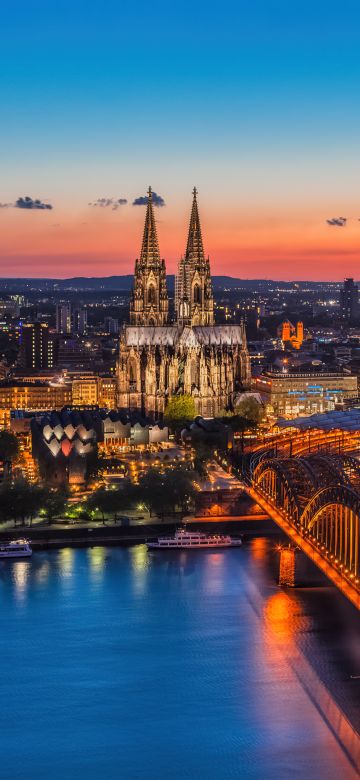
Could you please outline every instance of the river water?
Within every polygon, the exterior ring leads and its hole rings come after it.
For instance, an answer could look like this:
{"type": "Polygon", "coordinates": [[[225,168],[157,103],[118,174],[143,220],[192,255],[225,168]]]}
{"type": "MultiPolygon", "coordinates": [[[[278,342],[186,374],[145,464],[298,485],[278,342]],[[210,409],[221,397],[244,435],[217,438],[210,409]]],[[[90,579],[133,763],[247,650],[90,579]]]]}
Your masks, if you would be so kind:
{"type": "Polygon", "coordinates": [[[221,551],[148,552],[145,546],[77,549],[35,553],[30,561],[0,561],[1,635],[0,780],[116,780],[209,780],[355,780],[359,753],[358,728],[360,681],[352,678],[360,673],[359,620],[355,611],[331,586],[285,591],[275,586],[273,542],[259,537],[241,548],[221,551]]]}

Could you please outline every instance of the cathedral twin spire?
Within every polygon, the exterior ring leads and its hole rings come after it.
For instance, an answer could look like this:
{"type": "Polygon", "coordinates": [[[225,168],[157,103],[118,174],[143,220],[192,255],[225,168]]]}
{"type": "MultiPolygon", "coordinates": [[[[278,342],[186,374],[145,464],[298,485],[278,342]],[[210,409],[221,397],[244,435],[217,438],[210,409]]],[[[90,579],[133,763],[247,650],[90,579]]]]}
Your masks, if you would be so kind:
{"type": "MultiPolygon", "coordinates": [[[[194,187],[187,245],[185,255],[179,262],[178,274],[175,279],[175,316],[180,325],[211,325],[214,321],[214,310],[209,259],[205,257],[203,246],[197,200],[197,191],[194,187]]],[[[160,256],[155,219],[153,208],[151,187],[149,188],[144,230],[140,259],[136,260],[135,267],[134,285],[130,305],[130,321],[131,325],[154,326],[166,325],[168,318],[168,301],[165,262],[160,256]]]]}
{"type": "Polygon", "coordinates": [[[180,259],[177,276],[175,282],[175,307],[177,319],[181,325],[212,325],[214,321],[214,304],[212,290],[209,258],[205,258],[197,200],[197,191],[194,186],[193,193],[193,198],[188,237],[185,256],[180,259]]]}
{"type": "Polygon", "coordinates": [[[142,326],[160,326],[165,325],[168,319],[168,299],[165,262],[160,255],[152,198],[152,190],[149,186],[144,229],[140,258],[136,260],[135,265],[134,283],[130,303],[130,324],[142,326]]]}

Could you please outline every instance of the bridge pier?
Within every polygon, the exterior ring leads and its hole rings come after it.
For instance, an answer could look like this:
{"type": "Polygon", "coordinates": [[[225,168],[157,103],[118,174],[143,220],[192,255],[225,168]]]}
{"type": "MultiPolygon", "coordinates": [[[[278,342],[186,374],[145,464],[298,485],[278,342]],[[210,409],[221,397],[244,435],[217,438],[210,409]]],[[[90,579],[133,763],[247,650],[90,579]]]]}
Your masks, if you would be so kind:
{"type": "Polygon", "coordinates": [[[289,546],[279,547],[279,586],[296,587],[303,585],[307,578],[307,560],[305,554],[299,549],[289,544],[289,546]]]}
{"type": "Polygon", "coordinates": [[[279,551],[279,586],[295,587],[296,552],[294,547],[288,546],[290,547],[281,547],[279,551]]]}
{"type": "Polygon", "coordinates": [[[287,546],[279,546],[279,585],[287,587],[308,587],[313,586],[318,587],[323,581],[323,574],[316,569],[306,554],[300,548],[290,544],[287,546]]]}

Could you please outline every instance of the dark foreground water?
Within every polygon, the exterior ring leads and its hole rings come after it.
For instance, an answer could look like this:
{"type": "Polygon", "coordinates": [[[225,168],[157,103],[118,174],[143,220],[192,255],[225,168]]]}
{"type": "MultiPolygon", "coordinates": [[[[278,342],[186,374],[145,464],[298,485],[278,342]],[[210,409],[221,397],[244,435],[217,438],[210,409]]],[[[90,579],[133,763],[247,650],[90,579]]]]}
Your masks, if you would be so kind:
{"type": "Polygon", "coordinates": [[[249,546],[223,551],[148,553],[144,545],[128,548],[99,548],[35,553],[31,561],[0,561],[1,632],[0,637],[0,779],[19,780],[123,779],[128,780],[231,780],[354,780],[359,743],[350,722],[357,722],[359,683],[350,676],[360,672],[359,624],[352,608],[331,588],[310,589],[287,593],[277,588],[271,573],[271,542],[256,538],[249,546]]]}

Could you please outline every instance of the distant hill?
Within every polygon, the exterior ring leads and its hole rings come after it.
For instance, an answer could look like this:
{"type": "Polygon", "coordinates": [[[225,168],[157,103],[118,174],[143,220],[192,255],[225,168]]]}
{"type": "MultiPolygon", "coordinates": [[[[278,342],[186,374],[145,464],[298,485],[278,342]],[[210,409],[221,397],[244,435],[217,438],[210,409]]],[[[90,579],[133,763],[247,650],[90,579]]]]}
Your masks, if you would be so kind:
{"type": "MultiPolygon", "coordinates": [[[[112,291],[118,290],[128,291],[132,288],[133,274],[102,277],[75,277],[67,279],[31,278],[6,278],[0,279],[0,294],[13,291],[22,292],[40,290],[57,291],[55,290],[112,291]]],[[[319,289],[325,287],[338,287],[339,283],[325,281],[321,282],[298,281],[286,282],[278,280],[260,279],[242,279],[229,276],[217,276],[212,276],[214,290],[234,289],[268,291],[279,286],[283,289],[293,289],[294,284],[311,289],[319,289]]],[[[169,290],[172,294],[174,288],[174,275],[167,276],[169,290]]]]}

